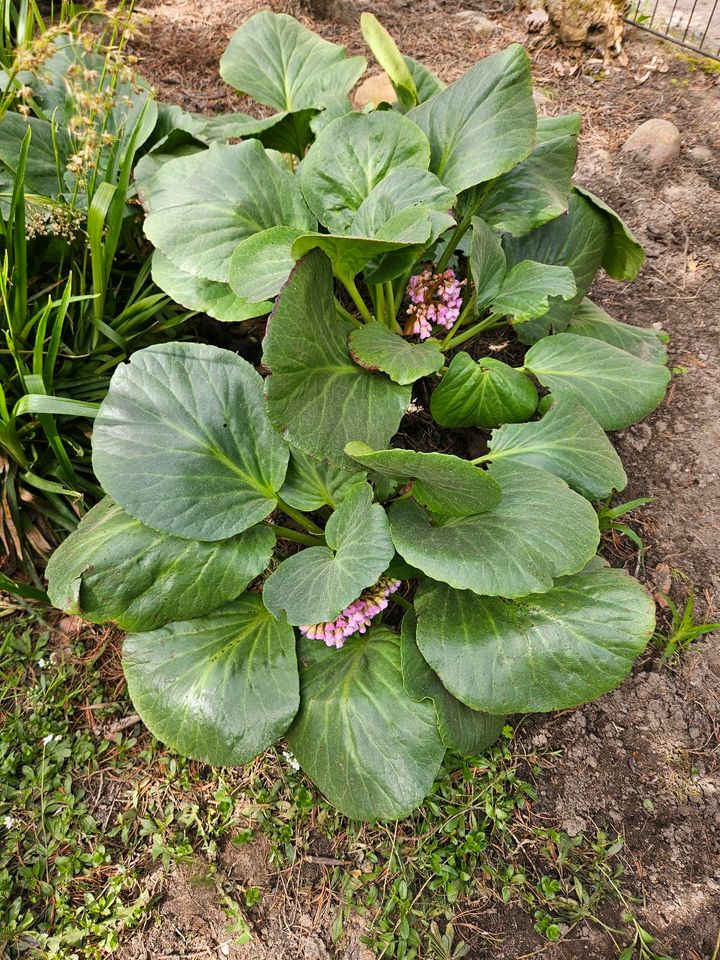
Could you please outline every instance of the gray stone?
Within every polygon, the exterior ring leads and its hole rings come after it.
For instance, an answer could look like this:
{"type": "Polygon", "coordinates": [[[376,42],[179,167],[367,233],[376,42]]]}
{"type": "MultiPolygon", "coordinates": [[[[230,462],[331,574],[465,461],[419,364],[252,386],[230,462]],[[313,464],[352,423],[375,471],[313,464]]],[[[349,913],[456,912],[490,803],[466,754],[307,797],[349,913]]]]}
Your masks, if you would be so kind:
{"type": "Polygon", "coordinates": [[[659,118],[653,118],[640,125],[626,140],[622,148],[623,152],[636,155],[639,160],[654,172],[677,161],[680,153],[681,139],[679,129],[672,122],[659,118]]]}
{"type": "Polygon", "coordinates": [[[464,26],[471,30],[479,36],[487,36],[492,33],[497,29],[497,24],[481,13],[473,10],[462,10],[455,14],[455,18],[464,26]]]}
{"type": "Polygon", "coordinates": [[[713,153],[711,149],[705,146],[700,145],[693,148],[689,151],[691,157],[701,163],[707,163],[713,160],[713,153]]]}

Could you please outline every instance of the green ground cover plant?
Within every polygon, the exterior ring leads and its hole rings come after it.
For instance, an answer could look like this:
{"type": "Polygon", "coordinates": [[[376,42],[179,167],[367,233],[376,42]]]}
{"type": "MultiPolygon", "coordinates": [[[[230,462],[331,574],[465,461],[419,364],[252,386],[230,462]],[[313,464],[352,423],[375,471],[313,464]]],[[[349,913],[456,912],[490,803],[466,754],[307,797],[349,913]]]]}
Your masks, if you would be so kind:
{"type": "Polygon", "coordinates": [[[620,951],[634,929],[633,908],[622,873],[622,841],[602,833],[571,838],[531,812],[534,776],[555,759],[550,753],[523,753],[510,728],[482,757],[463,759],[453,755],[442,768],[423,809],[401,824],[368,826],[342,817],[311,788],[288,752],[270,750],[260,763],[232,770],[212,769],[170,753],[136,726],[121,726],[131,707],[118,683],[117,634],[88,629],[70,643],[32,612],[0,621],[0,948],[11,960],[95,960],[108,955],[152,917],[156,903],[147,877],[181,868],[197,873],[214,888],[228,915],[228,939],[245,942],[252,936],[268,890],[228,884],[217,857],[226,845],[264,844],[270,864],[292,885],[322,842],[343,865],[325,867],[333,941],[339,942],[358,917],[368,925],[364,940],[377,957],[437,960],[468,956],[466,942],[476,936],[466,912],[481,898],[522,908],[550,942],[585,919],[594,922],[614,909],[628,908],[630,917],[610,928],[620,951]]]}
{"type": "Polygon", "coordinates": [[[163,130],[135,169],[157,284],[182,305],[231,322],[269,315],[263,343],[264,379],[247,360],[216,346],[176,342],[147,347],[116,369],[93,426],[93,470],[106,496],[54,554],[47,569],[50,599],[63,610],[128,630],[122,657],[131,699],[155,736],[188,756],[221,766],[246,763],[284,735],[305,771],[341,813],[365,820],[403,818],[427,796],[447,750],[475,756],[499,736],[507,714],[571,708],[620,684],[654,632],[654,602],[637,581],[596,557],[601,530],[593,503],[623,489],[628,479],[606,433],[639,421],[662,401],[669,378],[662,334],[616,322],[586,296],[600,268],[618,281],[634,278],[644,252],[618,216],[590,192],[572,185],[579,117],[537,118],[527,55],[517,44],[482,60],[449,87],[401,53],[374,18],[363,16],[364,36],[395,84],[398,102],[357,113],[346,97],[365,65],[287,17],[266,12],[251,17],[234,35],[220,65],[227,82],[277,112],[261,121],[240,114],[207,119],[172,108],[161,111],[163,130]],[[475,429],[485,451],[473,458],[393,442],[416,392],[428,392],[432,416],[449,449],[460,430],[475,429]],[[502,329],[525,357],[514,366],[483,351],[488,332],[502,329]]]}

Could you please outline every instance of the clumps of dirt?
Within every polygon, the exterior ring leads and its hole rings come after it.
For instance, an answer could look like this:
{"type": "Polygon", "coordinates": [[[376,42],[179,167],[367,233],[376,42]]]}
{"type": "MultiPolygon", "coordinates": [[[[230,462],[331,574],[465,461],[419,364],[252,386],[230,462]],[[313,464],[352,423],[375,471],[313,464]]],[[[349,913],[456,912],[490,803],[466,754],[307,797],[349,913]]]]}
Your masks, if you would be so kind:
{"type": "Polygon", "coordinates": [[[169,875],[163,876],[162,870],[146,879],[148,887],[153,890],[162,884],[165,893],[161,910],[154,921],[131,938],[117,953],[118,960],[157,960],[161,958],[216,957],[238,958],[242,956],[234,943],[228,916],[221,908],[216,884],[207,871],[207,865],[198,862],[191,865],[179,866],[169,875]]]}
{"type": "Polygon", "coordinates": [[[355,960],[373,960],[373,954],[360,941],[368,932],[360,917],[354,917],[346,924],[341,942],[329,953],[330,929],[334,916],[330,911],[317,909],[318,890],[324,890],[321,868],[313,863],[303,864],[296,870],[291,884],[269,866],[269,843],[261,836],[239,844],[231,837],[223,844],[213,865],[199,859],[177,867],[172,874],[164,876],[160,870],[145,881],[151,891],[160,888],[161,903],[149,922],[126,942],[115,955],[116,960],[172,960],[183,958],[217,958],[221,960],[355,960]],[[262,897],[256,906],[249,908],[243,904],[243,893],[250,888],[259,888],[262,897]],[[234,916],[233,903],[240,904],[247,927],[234,916]],[[242,943],[243,926],[251,938],[242,943]]]}
{"type": "Polygon", "coordinates": [[[244,888],[251,887],[267,889],[271,873],[269,862],[269,845],[262,836],[249,843],[239,842],[234,837],[230,837],[223,845],[219,854],[219,863],[228,878],[244,888]]]}
{"type": "MultiPolygon", "coordinates": [[[[617,207],[646,249],[647,259],[638,279],[632,284],[616,284],[605,279],[598,282],[591,294],[611,315],[628,322],[660,325],[670,336],[670,356],[676,375],[660,408],[646,420],[613,436],[631,482],[621,499],[648,496],[656,498],[650,510],[651,535],[647,540],[649,565],[667,564],[672,571],[677,596],[684,577],[700,591],[700,612],[713,620],[720,600],[720,454],[720,434],[720,323],[716,309],[720,294],[720,253],[717,242],[720,213],[720,180],[685,152],[677,165],[652,178],[624,154],[608,158],[594,148],[583,150],[577,179],[617,207]]],[[[720,141],[720,103],[700,91],[681,121],[688,146],[703,124],[720,141]]]]}
{"type": "Polygon", "coordinates": [[[692,649],[676,671],[648,663],[620,688],[578,711],[547,722],[530,739],[534,746],[562,743],[565,748],[547,783],[543,783],[536,813],[548,812],[570,836],[602,826],[624,833],[628,866],[627,878],[638,893],[650,892],[642,913],[676,958],[693,957],[691,949],[712,951],[718,932],[717,906],[720,889],[720,781],[717,747],[720,694],[720,651],[711,640],[692,649]]]}

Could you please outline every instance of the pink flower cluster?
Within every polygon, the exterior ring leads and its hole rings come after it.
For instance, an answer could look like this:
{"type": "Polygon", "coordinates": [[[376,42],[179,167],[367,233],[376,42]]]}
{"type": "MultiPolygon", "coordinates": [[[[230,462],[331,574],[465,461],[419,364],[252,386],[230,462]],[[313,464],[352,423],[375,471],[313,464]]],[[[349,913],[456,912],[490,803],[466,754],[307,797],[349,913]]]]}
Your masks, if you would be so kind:
{"type": "Polygon", "coordinates": [[[428,269],[419,274],[411,277],[406,292],[410,302],[407,311],[408,319],[404,328],[404,335],[417,334],[421,341],[431,336],[433,325],[439,325],[450,330],[458,318],[461,305],[461,282],[457,280],[454,270],[448,269],[442,273],[434,274],[428,269]]]}
{"type": "Polygon", "coordinates": [[[401,581],[382,576],[377,583],[363,592],[360,597],[343,610],[334,621],[299,627],[300,632],[309,638],[323,640],[327,646],[342,647],[346,638],[356,633],[364,634],[370,625],[372,619],[388,606],[388,597],[400,588],[401,581]]]}

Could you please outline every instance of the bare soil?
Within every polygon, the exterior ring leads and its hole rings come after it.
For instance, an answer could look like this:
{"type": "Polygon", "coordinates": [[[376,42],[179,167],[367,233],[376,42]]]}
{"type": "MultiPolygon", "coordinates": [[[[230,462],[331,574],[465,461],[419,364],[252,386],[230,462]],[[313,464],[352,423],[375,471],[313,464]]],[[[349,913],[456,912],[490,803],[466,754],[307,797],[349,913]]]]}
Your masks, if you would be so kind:
{"type": "MultiPolygon", "coordinates": [[[[625,562],[652,587],[681,599],[693,588],[699,617],[720,620],[720,74],[709,64],[632,31],[626,38],[627,64],[606,63],[596,54],[557,48],[552,37],[529,34],[522,13],[498,13],[500,2],[484,6],[498,28],[487,38],[454,19],[457,3],[366,2],[383,20],[403,49],[451,81],[478,59],[514,40],[525,43],[533,57],[536,88],[542,93],[540,110],[551,113],[579,110],[584,120],[577,180],[615,206],[647,248],[648,260],[635,284],[619,284],[600,279],[592,295],[615,317],[640,325],[660,324],[670,334],[672,362],[688,371],[676,377],[661,408],[646,421],[615,435],[631,483],[621,497],[654,496],[636,526],[648,548],[644,565],[618,540],[614,563],[625,562]],[[653,116],[675,121],[682,135],[681,159],[672,167],[653,175],[618,150],[634,127],[653,116]],[[697,146],[711,149],[710,160],[691,153],[697,146]]],[[[720,782],[717,753],[720,712],[720,653],[715,635],[695,644],[675,669],[660,665],[657,656],[647,655],[620,689],[579,710],[533,720],[521,734],[532,745],[561,751],[561,759],[540,778],[535,815],[573,835],[601,828],[625,836],[626,878],[640,901],[639,916],[676,960],[715,960],[720,927],[720,782]]],[[[274,891],[257,920],[262,934],[247,946],[234,946],[219,908],[218,891],[195,884],[187,870],[179,871],[153,924],[119,952],[120,960],[159,960],[163,957],[226,956],[256,959],[365,960],[371,956],[359,942],[360,929],[333,948],[328,937],[331,917],[307,913],[308,894],[321,880],[308,875],[289,887],[268,870],[261,846],[253,862],[223,864],[226,878],[274,891]]],[[[233,0],[210,4],[194,0],[145,0],[141,10],[149,16],[144,38],[135,42],[141,70],[166,100],[209,113],[253,107],[231,93],[217,75],[218,59],[234,29],[262,4],[233,0]]],[[[516,960],[540,952],[552,960],[616,957],[616,948],[599,927],[579,926],[558,944],[548,945],[522,911],[493,902],[471,919],[481,934],[471,946],[470,960],[516,960]]],[[[364,52],[356,18],[342,23],[306,23],[330,39],[346,43],[353,53],[364,52]]]]}

